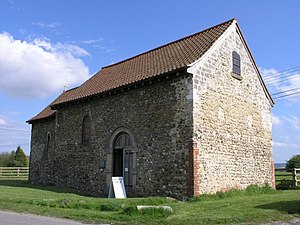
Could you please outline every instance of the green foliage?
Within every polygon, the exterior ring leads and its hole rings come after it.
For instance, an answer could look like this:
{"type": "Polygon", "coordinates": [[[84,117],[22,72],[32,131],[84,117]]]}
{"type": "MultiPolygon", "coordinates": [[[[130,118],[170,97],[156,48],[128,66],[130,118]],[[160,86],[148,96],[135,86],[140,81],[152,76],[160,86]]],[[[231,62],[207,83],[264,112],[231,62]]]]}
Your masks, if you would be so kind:
{"type": "Polygon", "coordinates": [[[128,207],[124,207],[123,212],[124,213],[128,215],[132,215],[137,213],[138,211],[137,212],[137,207],[135,206],[126,206],[128,207]]]}
{"type": "Polygon", "coordinates": [[[0,154],[0,166],[7,167],[5,166],[10,166],[10,165],[14,160],[14,152],[8,153],[10,152],[3,152],[1,153],[0,154]]]}
{"type": "Polygon", "coordinates": [[[119,202],[119,205],[117,202],[111,201],[113,202],[108,202],[100,204],[100,211],[118,211],[122,210],[122,206],[119,202]]]}
{"type": "Polygon", "coordinates": [[[16,166],[16,162],[14,158],[15,154],[15,151],[11,151],[13,152],[6,152],[0,153],[0,166],[3,167],[12,167],[16,166]]]}
{"type": "Polygon", "coordinates": [[[206,194],[195,197],[189,200],[192,201],[201,201],[214,200],[225,199],[234,197],[253,196],[259,195],[262,194],[272,194],[276,193],[276,190],[272,189],[268,184],[265,184],[265,185],[261,187],[257,185],[249,185],[246,189],[242,190],[234,189],[224,192],[218,192],[215,194],[206,194]]]}
{"type": "Polygon", "coordinates": [[[15,156],[14,158],[16,162],[18,167],[28,167],[28,159],[23,150],[19,145],[16,151],[15,156]]]}
{"type": "Polygon", "coordinates": [[[281,190],[285,190],[292,189],[294,186],[294,182],[291,180],[282,179],[279,184],[276,185],[276,189],[281,190]]]}
{"type": "Polygon", "coordinates": [[[20,146],[18,146],[17,151],[6,152],[0,153],[0,167],[28,167],[28,159],[24,152],[20,146]]]}
{"type": "Polygon", "coordinates": [[[300,153],[299,155],[295,155],[287,161],[286,168],[287,169],[300,168],[300,153]]]}

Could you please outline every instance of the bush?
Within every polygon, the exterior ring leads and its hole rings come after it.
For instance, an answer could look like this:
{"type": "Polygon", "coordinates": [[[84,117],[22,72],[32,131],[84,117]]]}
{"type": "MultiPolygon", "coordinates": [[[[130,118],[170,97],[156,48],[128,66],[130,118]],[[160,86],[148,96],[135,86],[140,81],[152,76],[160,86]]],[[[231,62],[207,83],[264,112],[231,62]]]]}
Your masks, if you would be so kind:
{"type": "Polygon", "coordinates": [[[276,189],[284,190],[293,189],[294,185],[294,182],[291,180],[282,179],[278,185],[276,185],[276,189]]]}
{"type": "Polygon", "coordinates": [[[0,153],[0,167],[27,167],[28,165],[28,159],[27,157],[20,146],[18,146],[17,151],[6,152],[0,153]]]}
{"type": "Polygon", "coordinates": [[[300,153],[299,155],[295,155],[287,161],[286,168],[287,169],[300,168],[300,153]]]}

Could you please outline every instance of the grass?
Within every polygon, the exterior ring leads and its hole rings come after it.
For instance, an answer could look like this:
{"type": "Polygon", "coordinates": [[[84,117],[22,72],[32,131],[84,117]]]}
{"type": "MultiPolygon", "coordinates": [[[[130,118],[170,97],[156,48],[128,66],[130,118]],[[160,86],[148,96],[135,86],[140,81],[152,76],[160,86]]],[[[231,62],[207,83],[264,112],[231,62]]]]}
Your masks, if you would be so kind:
{"type": "Polygon", "coordinates": [[[244,191],[233,190],[225,193],[218,193],[214,195],[205,195],[191,199],[187,202],[183,202],[172,199],[155,197],[143,198],[121,199],[112,199],[96,198],[79,195],[68,190],[49,187],[34,186],[29,184],[25,181],[0,181],[0,209],[11,210],[21,212],[27,212],[36,214],[67,218],[89,222],[102,223],[129,224],[238,224],[256,224],[279,220],[289,220],[295,217],[300,217],[300,190],[279,191],[275,191],[267,187],[259,188],[255,186],[250,186],[244,191]],[[172,213],[159,209],[152,209],[141,211],[136,210],[136,205],[167,205],[172,207],[174,212],[172,213]]]}
{"type": "Polygon", "coordinates": [[[292,172],[280,171],[276,171],[275,174],[275,179],[276,185],[280,183],[283,179],[288,180],[292,180],[292,172]]]}

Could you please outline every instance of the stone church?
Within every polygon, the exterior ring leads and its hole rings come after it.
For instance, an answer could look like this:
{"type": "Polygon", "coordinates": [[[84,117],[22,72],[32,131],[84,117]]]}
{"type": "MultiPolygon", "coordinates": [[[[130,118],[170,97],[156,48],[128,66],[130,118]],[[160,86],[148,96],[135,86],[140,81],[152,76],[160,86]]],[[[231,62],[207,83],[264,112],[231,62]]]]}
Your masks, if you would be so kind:
{"type": "Polygon", "coordinates": [[[128,196],[168,196],[182,198],[232,189],[242,189],[251,184],[265,185],[274,185],[274,178],[271,124],[271,109],[274,104],[235,18],[216,26],[159,47],[112,65],[106,66],[79,87],[64,92],[36,116],[27,121],[32,127],[29,179],[31,183],[52,185],[70,188],[82,193],[98,196],[107,196],[112,177],[123,177],[128,196]]]}

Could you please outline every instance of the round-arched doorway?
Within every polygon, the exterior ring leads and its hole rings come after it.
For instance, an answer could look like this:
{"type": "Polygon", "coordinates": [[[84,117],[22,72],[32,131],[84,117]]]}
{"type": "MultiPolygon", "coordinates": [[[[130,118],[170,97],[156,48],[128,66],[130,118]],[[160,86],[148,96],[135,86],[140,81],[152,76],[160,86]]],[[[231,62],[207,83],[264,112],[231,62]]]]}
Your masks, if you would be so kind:
{"type": "Polygon", "coordinates": [[[110,139],[110,147],[109,151],[107,155],[107,159],[110,163],[110,169],[106,176],[109,180],[109,184],[111,181],[111,177],[123,177],[126,192],[128,196],[135,196],[136,178],[136,144],[132,134],[128,129],[124,128],[118,128],[112,135],[110,139]]]}
{"type": "Polygon", "coordinates": [[[126,171],[127,173],[130,168],[129,168],[132,164],[132,163],[129,156],[130,150],[133,146],[132,145],[132,141],[130,137],[127,133],[123,132],[116,137],[116,138],[113,149],[113,172],[112,176],[117,177],[125,177],[126,171]]]}

